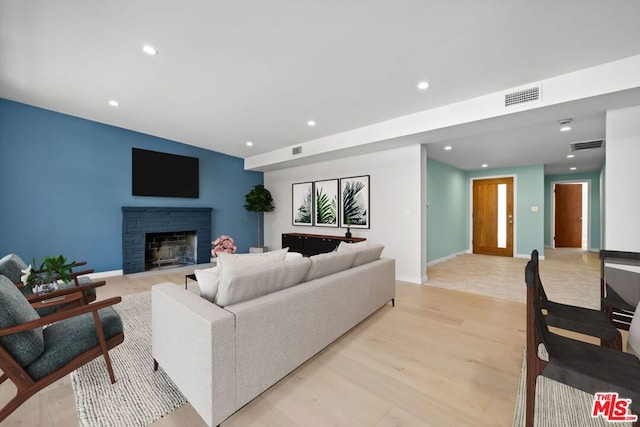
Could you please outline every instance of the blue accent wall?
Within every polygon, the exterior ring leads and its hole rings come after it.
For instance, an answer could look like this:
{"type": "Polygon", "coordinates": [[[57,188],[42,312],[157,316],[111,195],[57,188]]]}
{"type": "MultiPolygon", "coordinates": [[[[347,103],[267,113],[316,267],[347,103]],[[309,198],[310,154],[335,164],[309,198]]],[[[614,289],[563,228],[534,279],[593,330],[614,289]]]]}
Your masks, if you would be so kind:
{"type": "Polygon", "coordinates": [[[0,99],[0,254],[15,253],[29,263],[33,256],[39,262],[44,255],[63,254],[73,260],[86,260],[97,272],[122,269],[122,206],[183,207],[212,207],[212,237],[222,234],[232,235],[240,252],[248,252],[249,246],[256,244],[256,216],[243,208],[244,196],[254,185],[263,183],[263,173],[244,170],[243,159],[144,134],[6,100],[0,99]],[[196,157],[200,158],[200,197],[196,199],[131,196],[131,147],[196,157]]]}
{"type": "Polygon", "coordinates": [[[545,194],[545,245],[552,246],[552,236],[553,232],[552,227],[553,223],[552,212],[553,201],[551,183],[583,181],[588,180],[590,181],[589,191],[590,203],[590,247],[587,249],[600,249],[601,231],[601,200],[600,183],[601,175],[600,171],[588,173],[576,173],[545,176],[545,184],[544,188],[545,194]]]}
{"type": "MultiPolygon", "coordinates": [[[[515,212],[516,228],[515,232],[516,246],[515,254],[528,257],[533,249],[538,249],[540,254],[544,256],[544,214],[545,210],[544,187],[544,165],[533,165],[520,167],[471,171],[467,175],[467,187],[466,194],[470,194],[471,189],[470,178],[476,178],[513,175],[516,177],[515,212]],[[538,206],[538,212],[531,212],[531,206],[538,206]]],[[[470,220],[470,209],[467,208],[467,224],[470,220]]],[[[467,225],[467,241],[469,241],[470,229],[467,225]]]]}
{"type": "Polygon", "coordinates": [[[427,218],[427,262],[435,261],[466,250],[468,246],[466,238],[468,225],[468,211],[466,179],[466,173],[459,169],[439,162],[432,159],[427,159],[427,199],[428,203],[427,218]]]}

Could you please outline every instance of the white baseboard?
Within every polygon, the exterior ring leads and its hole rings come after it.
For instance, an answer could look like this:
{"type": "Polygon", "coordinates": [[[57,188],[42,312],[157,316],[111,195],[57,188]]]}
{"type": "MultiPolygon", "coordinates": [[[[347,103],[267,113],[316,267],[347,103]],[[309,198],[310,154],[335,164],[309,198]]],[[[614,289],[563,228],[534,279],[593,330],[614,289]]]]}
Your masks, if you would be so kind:
{"type": "Polygon", "coordinates": [[[431,261],[427,263],[427,267],[428,267],[447,261],[456,257],[463,254],[469,253],[468,249],[463,251],[459,252],[431,261]]]}
{"type": "Polygon", "coordinates": [[[410,284],[421,285],[426,281],[426,275],[422,277],[407,276],[401,275],[396,275],[396,280],[399,281],[405,282],[410,284]]]}
{"type": "Polygon", "coordinates": [[[598,248],[591,248],[587,251],[592,252],[599,253],[600,251],[600,249],[598,248]]]}
{"type": "MultiPolygon", "coordinates": [[[[531,255],[529,254],[515,254],[514,257],[516,258],[531,259],[531,255]]],[[[541,255],[539,255],[539,260],[544,260],[545,258],[545,256],[541,255]]]]}
{"type": "Polygon", "coordinates": [[[123,275],[123,271],[121,268],[120,270],[106,271],[104,272],[92,273],[88,275],[91,279],[95,279],[113,276],[116,276],[123,275]]]}

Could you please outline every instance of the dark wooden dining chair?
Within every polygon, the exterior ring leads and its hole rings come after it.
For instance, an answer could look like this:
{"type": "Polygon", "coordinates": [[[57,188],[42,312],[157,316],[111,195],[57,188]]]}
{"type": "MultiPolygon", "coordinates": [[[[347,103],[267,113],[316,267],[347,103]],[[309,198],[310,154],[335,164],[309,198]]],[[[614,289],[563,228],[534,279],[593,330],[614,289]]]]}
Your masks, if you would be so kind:
{"type": "Polygon", "coordinates": [[[549,300],[542,284],[539,273],[539,258],[538,251],[534,249],[531,255],[531,261],[534,263],[536,271],[536,286],[535,291],[542,309],[546,310],[546,323],[551,326],[599,338],[603,346],[622,351],[622,338],[620,333],[611,321],[606,312],[602,311],[560,303],[549,300]]]}
{"type": "Polygon", "coordinates": [[[600,260],[601,306],[602,310],[606,312],[614,325],[619,329],[628,330],[637,305],[640,300],[640,277],[637,273],[613,268],[617,265],[640,267],[640,253],[636,252],[605,250],[599,252],[600,260]],[[627,298],[621,296],[624,290],[627,298]]]}
{"type": "MultiPolygon", "coordinates": [[[[530,260],[525,269],[525,282],[527,287],[526,326],[526,427],[534,427],[536,379],[540,375],[591,394],[599,392],[617,392],[621,399],[632,399],[629,408],[636,416],[640,411],[640,360],[634,355],[557,335],[549,331],[536,291],[538,281],[535,263],[530,260]],[[543,343],[548,355],[548,360],[544,360],[539,356],[538,348],[543,343]]],[[[640,421],[636,421],[633,426],[640,427],[640,421]]]]}
{"type": "Polygon", "coordinates": [[[115,383],[115,378],[109,357],[108,350],[123,342],[124,338],[122,320],[111,306],[120,302],[121,298],[117,297],[57,312],[48,316],[40,317],[32,305],[45,306],[49,303],[58,304],[61,298],[72,300],[82,298],[82,294],[73,288],[59,291],[54,294],[35,296],[28,301],[11,280],[0,274],[0,369],[3,373],[0,377],[0,385],[9,379],[16,387],[16,394],[0,411],[0,423],[22,404],[39,391],[97,357],[103,355],[107,366],[107,370],[111,383],[115,383]]]}

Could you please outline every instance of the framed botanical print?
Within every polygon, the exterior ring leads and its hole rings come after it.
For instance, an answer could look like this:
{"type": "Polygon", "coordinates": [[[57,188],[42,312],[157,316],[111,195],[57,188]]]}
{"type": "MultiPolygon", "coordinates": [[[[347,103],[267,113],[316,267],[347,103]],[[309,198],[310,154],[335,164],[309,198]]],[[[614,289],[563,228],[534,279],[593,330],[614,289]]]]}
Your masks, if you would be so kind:
{"type": "Polygon", "coordinates": [[[302,183],[296,183],[292,184],[292,221],[293,225],[308,226],[313,226],[313,182],[304,182],[302,183]]]}
{"type": "Polygon", "coordinates": [[[338,227],[338,193],[339,179],[329,179],[331,180],[314,181],[314,188],[313,206],[314,216],[314,225],[320,227],[338,227]]]}
{"type": "Polygon", "coordinates": [[[344,178],[340,178],[340,208],[341,212],[340,219],[340,227],[361,228],[367,229],[370,228],[370,191],[369,186],[370,176],[367,175],[344,178]]]}

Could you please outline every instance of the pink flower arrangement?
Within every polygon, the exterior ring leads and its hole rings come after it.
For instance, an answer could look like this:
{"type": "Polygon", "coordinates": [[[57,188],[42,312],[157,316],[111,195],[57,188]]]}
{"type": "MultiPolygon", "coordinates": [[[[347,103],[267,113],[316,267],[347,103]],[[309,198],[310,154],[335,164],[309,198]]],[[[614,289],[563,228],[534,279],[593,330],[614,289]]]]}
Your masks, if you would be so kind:
{"type": "Polygon", "coordinates": [[[216,257],[219,252],[223,252],[232,254],[236,252],[237,248],[234,244],[234,240],[230,236],[222,235],[216,239],[212,242],[213,248],[211,252],[213,257],[216,257]]]}

